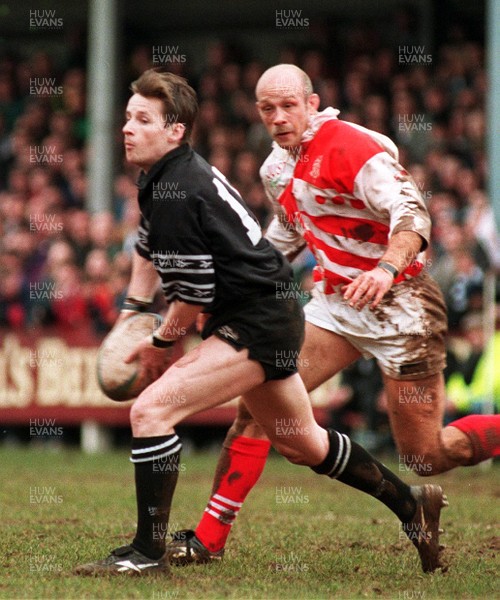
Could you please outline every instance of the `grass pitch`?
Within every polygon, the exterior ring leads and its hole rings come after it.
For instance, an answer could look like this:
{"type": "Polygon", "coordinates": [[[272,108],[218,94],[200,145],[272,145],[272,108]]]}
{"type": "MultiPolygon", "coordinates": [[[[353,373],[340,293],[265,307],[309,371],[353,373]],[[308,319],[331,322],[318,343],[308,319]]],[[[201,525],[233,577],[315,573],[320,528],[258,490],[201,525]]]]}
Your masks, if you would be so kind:
{"type": "MultiPolygon", "coordinates": [[[[372,498],[273,456],[258,484],[241,511],[233,530],[223,564],[172,569],[172,577],[164,579],[113,578],[87,579],[70,574],[75,565],[106,556],[111,548],[128,543],[134,531],[135,511],[133,468],[125,451],[90,457],[75,451],[48,452],[31,450],[1,449],[0,456],[2,479],[0,492],[2,525],[1,546],[0,599],[140,599],[157,600],[234,598],[243,599],[311,599],[392,598],[400,600],[433,599],[500,598],[498,579],[500,465],[486,471],[480,468],[462,469],[430,479],[444,486],[451,506],[443,511],[442,523],[450,568],[446,574],[423,575],[414,548],[401,532],[395,515],[372,498]]],[[[208,498],[216,458],[215,454],[183,456],[184,471],[180,473],[169,531],[195,526],[208,498]]],[[[409,482],[424,481],[404,471],[400,475],[409,482]]],[[[388,462],[397,471],[398,464],[388,462]]]]}

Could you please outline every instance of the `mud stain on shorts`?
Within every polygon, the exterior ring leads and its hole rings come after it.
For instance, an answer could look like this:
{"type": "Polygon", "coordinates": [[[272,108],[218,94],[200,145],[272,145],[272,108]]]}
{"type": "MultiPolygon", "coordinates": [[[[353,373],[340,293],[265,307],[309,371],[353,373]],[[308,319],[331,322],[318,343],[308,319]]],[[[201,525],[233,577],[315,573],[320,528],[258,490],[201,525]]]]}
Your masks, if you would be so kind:
{"type": "MultiPolygon", "coordinates": [[[[407,359],[404,364],[400,366],[400,375],[408,378],[421,373],[442,370],[445,365],[445,337],[447,330],[447,319],[445,303],[439,288],[427,273],[422,273],[419,277],[412,279],[405,283],[408,301],[420,308],[420,315],[414,324],[400,330],[400,335],[404,336],[404,347],[407,359]]],[[[404,302],[404,298],[400,298],[400,302],[404,302]]]]}

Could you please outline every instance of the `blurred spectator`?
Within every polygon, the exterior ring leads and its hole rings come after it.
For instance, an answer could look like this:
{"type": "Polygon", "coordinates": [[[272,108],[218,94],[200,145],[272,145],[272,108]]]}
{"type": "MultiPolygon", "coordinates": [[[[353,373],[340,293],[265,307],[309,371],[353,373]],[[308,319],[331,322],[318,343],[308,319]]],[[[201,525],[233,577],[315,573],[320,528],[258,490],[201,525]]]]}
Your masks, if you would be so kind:
{"type": "Polygon", "coordinates": [[[26,291],[23,284],[23,275],[21,270],[16,270],[3,272],[0,269],[0,276],[2,281],[2,285],[0,289],[0,327],[7,327],[11,329],[18,330],[26,325],[27,315],[27,304],[26,291]]]}
{"type": "Polygon", "coordinates": [[[497,359],[500,354],[500,331],[496,331],[486,346],[485,341],[482,314],[472,312],[461,320],[461,330],[463,331],[465,348],[462,348],[461,356],[451,352],[449,354],[446,375],[447,381],[446,388],[448,401],[447,406],[447,420],[450,421],[465,415],[473,413],[482,413],[487,403],[492,400],[494,412],[500,412],[500,372],[498,368],[497,359]]]}
{"type": "Polygon", "coordinates": [[[65,236],[72,248],[76,263],[78,267],[82,268],[92,247],[90,236],[90,214],[84,210],[72,210],[67,212],[64,227],[65,236]]]}
{"type": "Polygon", "coordinates": [[[98,249],[104,250],[111,259],[120,251],[121,245],[118,234],[113,215],[108,212],[101,212],[91,216],[90,221],[90,238],[92,247],[98,249]]]}
{"type": "Polygon", "coordinates": [[[231,179],[234,185],[238,190],[245,200],[249,192],[253,185],[260,183],[259,176],[259,168],[260,166],[256,157],[251,151],[243,150],[236,155],[234,163],[234,168],[231,179]]]}
{"type": "Polygon", "coordinates": [[[71,316],[75,317],[74,326],[82,319],[77,319],[78,313],[84,313],[83,305],[78,298],[77,302],[81,311],[70,310],[74,295],[78,295],[81,285],[81,279],[78,275],[78,271],[74,261],[74,253],[70,244],[61,238],[52,242],[48,250],[44,271],[39,279],[29,280],[29,315],[28,320],[31,325],[46,325],[53,324],[72,325],[71,316]]]}
{"type": "Polygon", "coordinates": [[[493,268],[496,272],[500,270],[500,242],[497,229],[495,225],[495,216],[486,194],[482,189],[474,189],[468,196],[463,216],[464,226],[468,236],[476,240],[486,254],[487,262],[485,266],[493,268]]]}
{"type": "Polygon", "coordinates": [[[230,178],[231,174],[232,161],[230,153],[226,149],[222,147],[218,147],[213,150],[208,156],[208,162],[220,171],[226,178],[230,178]]]}
{"type": "Polygon", "coordinates": [[[116,255],[113,261],[111,275],[109,281],[114,300],[114,305],[116,309],[120,309],[126,295],[126,291],[129,284],[131,271],[131,253],[124,251],[116,255]]]}
{"type": "Polygon", "coordinates": [[[54,324],[67,330],[77,330],[82,327],[89,327],[89,320],[88,307],[84,292],[84,288],[81,271],[73,262],[64,262],[55,269],[52,274],[53,282],[53,287],[49,288],[51,293],[50,311],[54,324]]]}
{"type": "Polygon", "coordinates": [[[111,282],[112,266],[105,249],[94,249],[88,255],[85,262],[84,272],[85,282],[85,296],[89,313],[95,333],[106,333],[113,325],[116,320],[119,311],[114,302],[114,292],[111,282]]]}
{"type": "Polygon", "coordinates": [[[474,261],[472,254],[471,249],[466,247],[461,247],[453,252],[452,257],[453,269],[450,284],[445,297],[448,313],[448,321],[450,329],[457,328],[461,318],[472,308],[481,308],[481,296],[484,277],[484,273],[474,261]],[[473,297],[475,300],[475,305],[473,305],[473,297]]]}
{"type": "MultiPolygon", "coordinates": [[[[130,198],[126,201],[122,225],[122,236],[123,242],[122,251],[130,257],[131,257],[135,249],[135,245],[138,236],[137,232],[138,224],[139,226],[140,214],[138,204],[135,198],[130,198]]],[[[120,258],[117,255],[115,259],[120,258]]]]}
{"type": "Polygon", "coordinates": [[[11,131],[15,122],[22,113],[23,109],[22,101],[16,98],[14,81],[10,75],[6,73],[0,74],[0,113],[2,116],[3,125],[6,132],[11,131]]]}
{"type": "Polygon", "coordinates": [[[258,182],[254,182],[248,189],[244,197],[247,204],[260,223],[261,227],[265,229],[269,223],[272,217],[272,212],[269,206],[269,203],[262,185],[258,182]]]}

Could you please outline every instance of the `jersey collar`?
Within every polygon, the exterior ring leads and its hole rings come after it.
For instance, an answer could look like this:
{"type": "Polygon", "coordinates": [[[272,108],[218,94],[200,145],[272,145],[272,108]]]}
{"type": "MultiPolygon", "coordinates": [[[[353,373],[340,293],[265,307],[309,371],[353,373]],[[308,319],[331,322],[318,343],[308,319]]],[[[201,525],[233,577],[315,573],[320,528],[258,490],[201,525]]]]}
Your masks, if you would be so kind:
{"type": "Polygon", "coordinates": [[[147,173],[141,171],[137,181],[137,187],[141,190],[147,187],[150,182],[155,179],[158,174],[162,171],[164,167],[168,162],[186,154],[192,150],[190,146],[186,141],[179,146],[168,152],[153,165],[147,173]]]}

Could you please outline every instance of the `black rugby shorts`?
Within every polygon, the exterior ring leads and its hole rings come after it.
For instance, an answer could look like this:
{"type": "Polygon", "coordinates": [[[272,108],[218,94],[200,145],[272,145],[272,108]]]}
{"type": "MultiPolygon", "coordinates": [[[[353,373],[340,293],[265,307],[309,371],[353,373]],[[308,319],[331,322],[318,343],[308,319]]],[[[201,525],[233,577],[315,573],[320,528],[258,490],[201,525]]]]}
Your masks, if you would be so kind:
{"type": "Polygon", "coordinates": [[[261,364],[265,372],[266,381],[284,379],[296,373],[298,357],[304,340],[304,316],[302,308],[295,298],[279,299],[273,294],[259,298],[252,298],[240,301],[222,313],[209,318],[201,334],[203,340],[213,335],[228,343],[238,350],[248,349],[250,359],[257,361],[261,364]]]}

